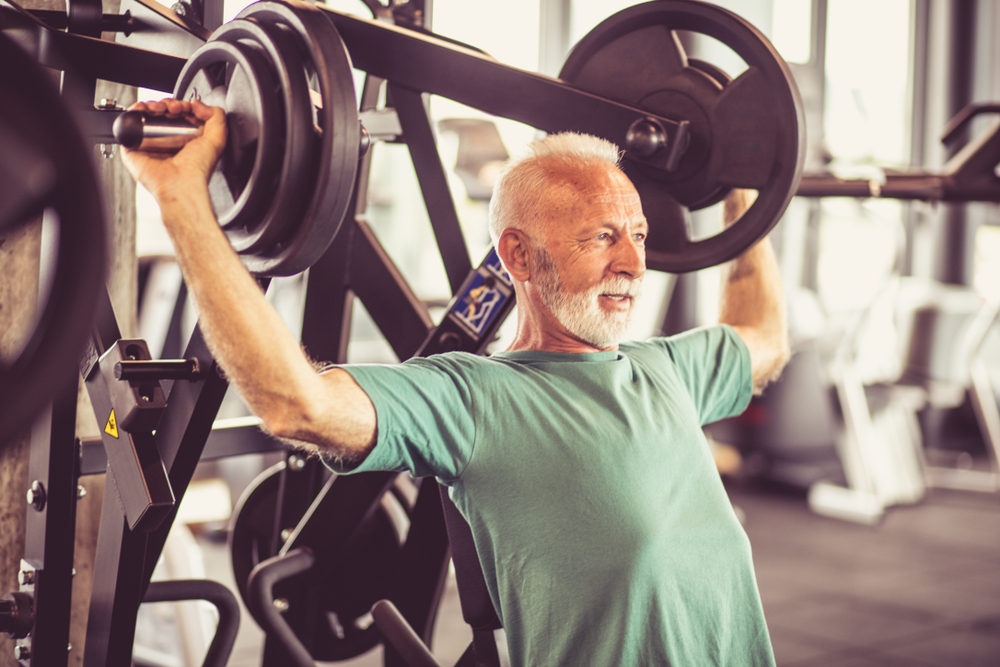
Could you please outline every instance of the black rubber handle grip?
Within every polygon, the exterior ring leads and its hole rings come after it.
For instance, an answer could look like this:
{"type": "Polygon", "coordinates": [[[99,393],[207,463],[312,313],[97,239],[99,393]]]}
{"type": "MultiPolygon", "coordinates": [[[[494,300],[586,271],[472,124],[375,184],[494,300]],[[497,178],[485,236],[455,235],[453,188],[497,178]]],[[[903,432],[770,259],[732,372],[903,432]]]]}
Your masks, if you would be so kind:
{"type": "Polygon", "coordinates": [[[116,143],[130,149],[138,147],[145,138],[157,138],[192,135],[199,133],[201,129],[192,125],[185,119],[181,118],[177,119],[151,115],[138,111],[128,111],[123,113],[115,120],[112,128],[116,143]]]}

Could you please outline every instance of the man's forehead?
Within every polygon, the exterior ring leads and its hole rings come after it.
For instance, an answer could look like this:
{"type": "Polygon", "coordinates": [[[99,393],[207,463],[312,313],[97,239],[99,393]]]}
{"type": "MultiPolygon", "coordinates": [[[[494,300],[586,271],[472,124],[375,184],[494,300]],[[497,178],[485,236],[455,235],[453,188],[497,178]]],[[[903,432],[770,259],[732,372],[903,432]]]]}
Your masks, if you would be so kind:
{"type": "Polygon", "coordinates": [[[618,168],[609,164],[590,164],[586,165],[572,164],[560,164],[549,169],[549,184],[548,193],[551,199],[571,200],[584,203],[608,203],[621,200],[623,196],[638,199],[638,194],[628,177],[618,168]]]}

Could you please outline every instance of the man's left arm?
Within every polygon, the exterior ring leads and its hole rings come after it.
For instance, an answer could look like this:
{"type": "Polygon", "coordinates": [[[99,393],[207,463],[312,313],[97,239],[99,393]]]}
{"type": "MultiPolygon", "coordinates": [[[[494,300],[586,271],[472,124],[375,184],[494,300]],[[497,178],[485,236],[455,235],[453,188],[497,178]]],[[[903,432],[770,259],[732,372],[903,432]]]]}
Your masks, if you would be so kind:
{"type": "MultiPolygon", "coordinates": [[[[765,238],[739,256],[722,267],[722,286],[719,321],[732,326],[749,348],[754,393],[759,394],[770,381],[776,379],[790,358],[786,311],[780,275],[775,255],[769,239],[765,238]]],[[[734,190],[724,202],[724,223],[727,227],[739,218],[752,202],[748,191],[734,190]]]]}

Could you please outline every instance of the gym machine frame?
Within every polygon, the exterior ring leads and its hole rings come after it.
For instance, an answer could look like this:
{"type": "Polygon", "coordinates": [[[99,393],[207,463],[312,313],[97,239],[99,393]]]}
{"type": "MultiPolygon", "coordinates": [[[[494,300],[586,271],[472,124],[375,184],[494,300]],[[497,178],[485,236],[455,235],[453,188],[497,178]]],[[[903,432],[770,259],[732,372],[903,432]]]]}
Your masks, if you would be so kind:
{"type": "MultiPolygon", "coordinates": [[[[124,460],[107,468],[140,475],[149,497],[123,498],[124,504],[136,506],[132,523],[122,517],[116,484],[108,484],[103,507],[84,665],[130,665],[138,601],[152,599],[149,579],[188,483],[210,437],[213,420],[227,388],[196,328],[183,356],[192,366],[174,380],[154,434],[122,432],[137,453],[137,461],[124,460]]],[[[26,598],[34,620],[31,635],[19,640],[16,653],[23,664],[67,664],[77,476],[105,471],[103,454],[116,444],[109,433],[102,444],[75,441],[75,390],[58,397],[33,433],[30,474],[35,501],[28,511],[27,541],[19,598],[23,614],[26,598]]],[[[337,362],[345,361],[351,300],[360,297],[400,358],[409,358],[421,347],[429,353],[437,346],[430,319],[363,220],[349,221],[325,256],[310,272],[302,340],[315,356],[337,362]]],[[[135,23],[133,18],[104,17],[97,28],[62,33],[39,24],[19,26],[36,32],[39,61],[66,65],[65,54],[81,42],[94,51],[81,60],[74,54],[75,71],[97,70],[93,77],[64,75],[64,97],[93,98],[96,77],[167,90],[184,59],[95,40],[101,29],[127,29],[135,23]],[[75,35],[93,35],[91,41],[73,42],[75,35]]],[[[428,642],[449,556],[434,483],[424,483],[411,521],[407,570],[397,578],[427,583],[397,600],[412,624],[425,628],[424,639],[428,642]]],[[[403,90],[395,96],[409,105],[399,120],[411,129],[406,138],[425,189],[439,187],[437,196],[427,201],[453,289],[479,272],[472,270],[419,93],[403,90]]],[[[304,542],[310,525],[325,534],[311,543],[337,544],[333,520],[323,518],[324,508],[340,517],[361,519],[365,505],[378,501],[392,475],[375,475],[339,479],[334,495],[329,484],[322,490],[327,502],[315,502],[318,466],[313,465],[313,484],[286,485],[286,498],[279,500],[278,515],[311,505],[310,518],[289,542],[304,542]],[[351,513],[343,509],[348,500],[361,504],[351,513]]],[[[120,334],[106,292],[85,363],[80,364],[101,423],[113,405],[104,377],[96,368],[96,360],[119,342],[120,334]]],[[[281,448],[251,427],[212,440],[207,458],[281,448]]],[[[83,112],[83,124],[95,141],[111,143],[109,115],[104,111],[83,112]]],[[[453,332],[444,344],[479,351],[492,337],[513,299],[487,330],[457,343],[453,332]]],[[[157,7],[148,11],[164,13],[180,43],[191,43],[190,34],[204,39],[208,31],[198,31],[157,7]]],[[[287,664],[282,647],[268,640],[263,664],[287,664]]],[[[362,106],[374,107],[381,82],[370,77],[362,106]]],[[[72,0],[68,15],[89,11],[91,20],[101,16],[83,0],[72,0]]],[[[19,31],[9,25],[26,17],[4,11],[4,30],[19,31]]],[[[365,177],[357,181],[358,210],[364,211],[365,177]]],[[[224,664],[229,652],[221,656],[207,656],[206,664],[224,664]]],[[[216,635],[235,634],[235,629],[223,623],[216,635]]],[[[60,14],[42,13],[45,18],[59,20],[60,14]]]]}
{"type": "MultiPolygon", "coordinates": [[[[345,362],[351,303],[358,296],[400,359],[458,349],[481,353],[514,302],[512,292],[492,255],[474,269],[467,252],[422,94],[434,94],[550,132],[572,130],[607,137],[626,145],[626,171],[634,181],[644,165],[671,171],[689,147],[689,123],[585,91],[566,82],[504,66],[473,48],[428,34],[419,27],[420,3],[389,8],[370,2],[379,21],[360,19],[320,6],[340,33],[356,68],[367,72],[359,113],[374,137],[408,145],[456,305],[461,304],[473,284],[486,279],[506,294],[502,305],[478,333],[462,327],[446,316],[437,328],[363,219],[369,156],[362,157],[347,219],[324,254],[310,266],[301,340],[316,358],[345,362]],[[375,109],[383,84],[393,108],[375,109]]],[[[69,618],[73,523],[78,475],[100,469],[103,447],[109,479],[102,512],[84,665],[130,665],[138,605],[151,596],[150,576],[198,462],[207,457],[278,449],[278,445],[257,434],[214,438],[212,426],[227,387],[197,328],[178,362],[152,362],[142,341],[123,341],[106,293],[102,298],[93,335],[80,366],[100,424],[106,424],[101,446],[75,441],[75,392],[59,395],[32,435],[32,496],[21,594],[30,593],[35,629],[19,641],[24,664],[65,665],[69,618]]],[[[80,111],[85,133],[96,142],[113,143],[110,128],[116,114],[91,109],[96,78],[169,91],[188,57],[211,32],[148,0],[125,0],[121,16],[103,16],[96,0],[68,0],[67,13],[24,12],[10,0],[0,0],[0,27],[46,66],[63,71],[63,97],[80,111]],[[118,31],[121,44],[99,40],[101,31],[118,31]]],[[[319,464],[312,463],[310,484],[285,484],[275,512],[278,521],[303,516],[278,551],[269,576],[258,576],[258,591],[269,591],[290,573],[326,561],[355,533],[365,514],[392,483],[392,475],[372,474],[323,483],[319,464]]],[[[649,268],[682,272],[732,258],[769,230],[792,195],[804,154],[800,101],[792,90],[790,127],[774,129],[785,151],[763,160],[791,184],[790,189],[763,192],[751,210],[768,223],[766,229],[731,226],[709,250],[712,261],[677,259],[700,250],[689,241],[683,214],[662,221],[671,231],[647,255],[649,268]]],[[[428,642],[448,560],[448,546],[435,482],[425,479],[412,509],[410,530],[397,580],[395,603],[423,641],[428,642]]],[[[294,641],[273,641],[318,604],[303,584],[291,584],[307,602],[281,616],[266,602],[248,605],[269,635],[263,663],[309,665],[312,657],[296,653],[294,641]]],[[[733,95],[757,109],[769,101],[754,73],[733,87],[733,95]]],[[[745,179],[738,186],[766,188],[774,174],[754,174],[757,164],[746,159],[732,167],[745,179]]],[[[722,72],[703,62],[698,69],[721,88],[729,81],[722,72]]],[[[729,189],[713,185],[693,207],[720,200],[729,189]]],[[[719,131],[744,132],[735,115],[721,116],[719,131]]],[[[207,2],[205,13],[218,22],[222,2],[207,2]]],[[[711,19],[695,16],[688,30],[711,25],[711,19]]],[[[392,650],[387,646],[385,664],[399,664],[392,650]]],[[[214,590],[173,594],[216,596],[214,590]]],[[[676,201],[656,200],[668,210],[676,201]]]]}

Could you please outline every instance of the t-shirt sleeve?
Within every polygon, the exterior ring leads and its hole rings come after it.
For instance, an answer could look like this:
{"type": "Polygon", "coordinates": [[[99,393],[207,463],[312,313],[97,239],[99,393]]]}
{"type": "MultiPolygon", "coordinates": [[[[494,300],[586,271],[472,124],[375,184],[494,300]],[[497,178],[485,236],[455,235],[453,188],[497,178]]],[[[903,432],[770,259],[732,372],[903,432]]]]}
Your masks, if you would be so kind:
{"type": "Polygon", "coordinates": [[[752,395],[752,378],[749,352],[744,342],[732,327],[724,325],[694,329],[668,338],[658,339],[665,347],[681,379],[687,387],[703,424],[709,423],[737,415],[745,410],[752,395]]]}
{"type": "Polygon", "coordinates": [[[416,477],[435,476],[447,482],[459,478],[471,456],[475,435],[475,426],[472,414],[472,395],[468,385],[456,365],[432,359],[412,359],[400,365],[346,365],[340,367],[351,375],[372,400],[377,414],[377,440],[373,449],[359,466],[346,470],[334,462],[328,461],[328,465],[338,473],[348,473],[379,470],[408,471],[416,477]]]}

